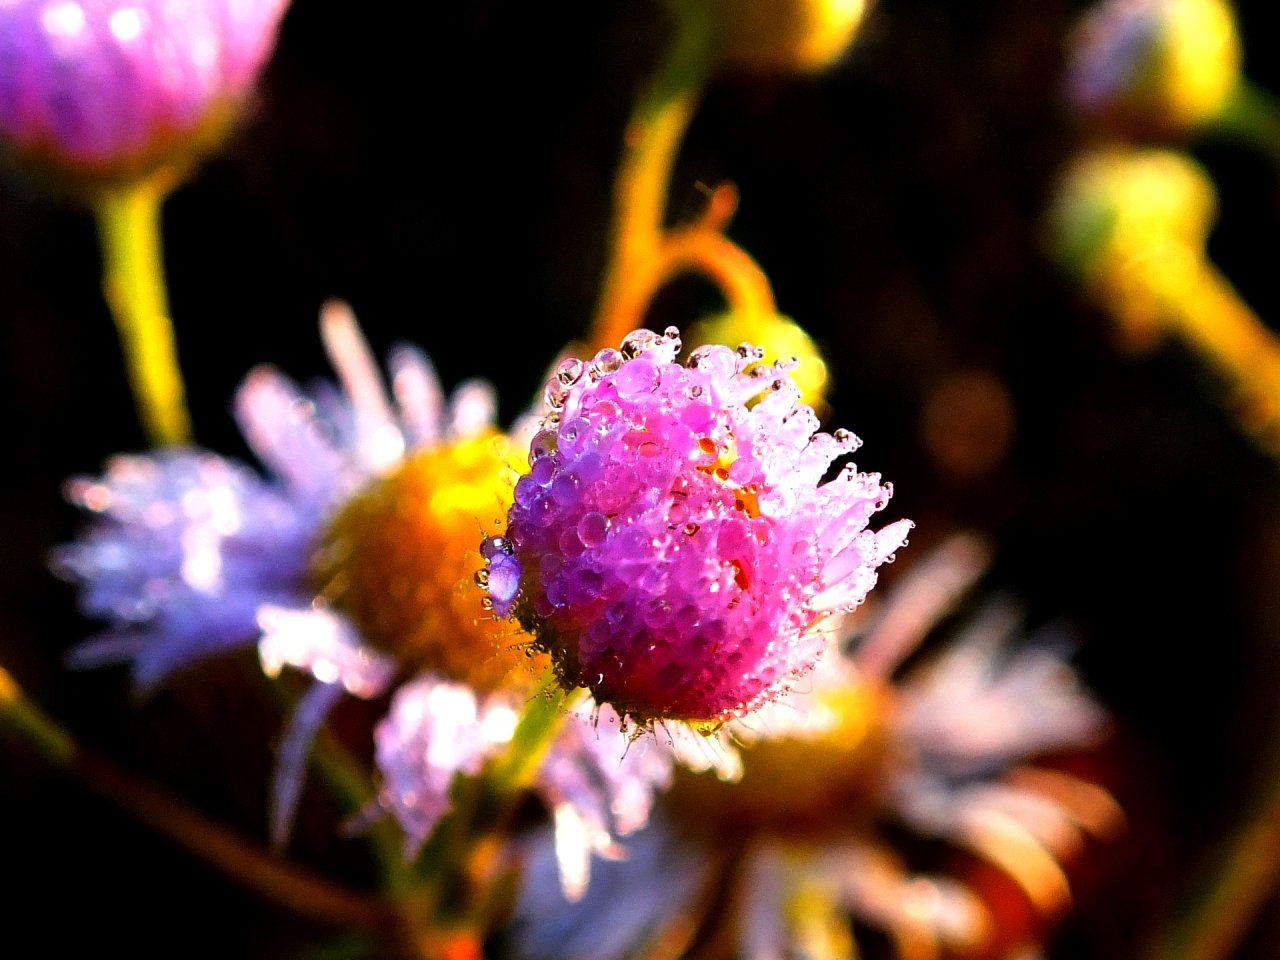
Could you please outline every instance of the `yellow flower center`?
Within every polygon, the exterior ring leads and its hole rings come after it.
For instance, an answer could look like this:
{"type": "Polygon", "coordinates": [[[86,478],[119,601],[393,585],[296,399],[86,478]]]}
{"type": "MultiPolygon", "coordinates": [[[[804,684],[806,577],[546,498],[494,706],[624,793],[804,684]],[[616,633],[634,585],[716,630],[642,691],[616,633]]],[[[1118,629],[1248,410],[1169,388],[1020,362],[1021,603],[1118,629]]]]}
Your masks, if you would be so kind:
{"type": "Polygon", "coordinates": [[[672,809],[678,817],[687,813],[706,829],[708,816],[730,833],[750,829],[793,833],[799,824],[817,833],[834,828],[847,829],[859,827],[873,817],[884,770],[892,754],[886,731],[894,706],[889,690],[878,684],[855,682],[825,691],[808,704],[812,725],[779,735],[767,734],[753,744],[741,744],[745,769],[741,781],[726,784],[709,774],[678,770],[672,793],[672,809]]]}
{"type": "Polygon", "coordinates": [[[319,593],[355,622],[366,642],[412,668],[433,670],[486,691],[531,681],[532,671],[514,669],[525,664],[526,637],[507,622],[498,622],[484,607],[485,592],[475,581],[484,564],[478,548],[484,536],[497,533],[511,501],[516,475],[511,447],[506,437],[492,430],[478,436],[424,450],[409,457],[396,470],[370,483],[331,521],[311,562],[319,593]]]}

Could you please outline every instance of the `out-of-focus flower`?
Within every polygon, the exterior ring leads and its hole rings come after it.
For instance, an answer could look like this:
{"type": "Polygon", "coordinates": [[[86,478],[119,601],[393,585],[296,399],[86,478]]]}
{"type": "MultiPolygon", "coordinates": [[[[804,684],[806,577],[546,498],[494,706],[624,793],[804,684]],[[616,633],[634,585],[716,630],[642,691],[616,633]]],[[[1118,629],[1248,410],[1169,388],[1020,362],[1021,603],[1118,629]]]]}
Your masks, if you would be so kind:
{"type": "MultiPolygon", "coordinates": [[[[345,389],[322,382],[307,395],[281,373],[265,366],[251,373],[236,397],[237,415],[250,445],[272,474],[271,480],[209,452],[186,450],[115,459],[103,477],[72,480],[68,493],[96,518],[79,540],[55,553],[55,569],[81,585],[82,610],[109,623],[108,631],[73,650],[72,661],[80,667],[128,661],[140,691],[148,690],[178,670],[224,651],[255,644],[269,674],[289,665],[309,672],[316,682],[299,702],[278,752],[272,832],[278,842],[287,835],[312,739],[343,695],[371,698],[388,693],[397,677],[407,677],[374,734],[383,782],[380,804],[404,826],[409,853],[418,850],[448,805],[454,774],[474,774],[510,742],[519,710],[536,685],[517,631],[484,613],[475,538],[496,529],[515,482],[508,439],[492,427],[495,399],[489,386],[476,380],[460,387],[448,405],[424,354],[405,346],[394,352],[390,362],[394,409],[354,318],[344,306],[330,303],[323,315],[324,342],[345,389]]],[[[610,771],[603,768],[605,753],[585,750],[577,717],[563,736],[564,751],[538,781],[553,810],[572,804],[588,849],[606,848],[611,837],[643,821],[651,789],[669,777],[670,759],[636,757],[620,767],[625,742],[615,737],[610,771]]]]}
{"type": "Polygon", "coordinates": [[[669,720],[710,731],[785,694],[817,662],[825,644],[822,622],[859,604],[876,581],[876,569],[904,542],[911,523],[900,520],[877,532],[866,529],[871,515],[886,505],[892,488],[848,463],[829,482],[823,480],[834,461],[854,451],[859,441],[846,430],[822,434],[812,409],[804,405],[785,365],[762,367],[760,349],[711,346],[694,351],[685,365],[674,362],[681,344],[675,328],[660,335],[641,329],[587,361],[565,360],[546,387],[546,415],[531,445],[531,469],[517,484],[504,536],[485,542],[488,587],[495,613],[515,616],[553,660],[565,688],[588,687],[596,700],[641,726],[669,720]]]}
{"type": "Polygon", "coordinates": [[[1183,134],[1220,113],[1241,80],[1241,45],[1231,6],[1224,0],[1106,0],[1087,12],[1077,27],[1069,44],[1067,95],[1071,106],[1081,117],[1107,131],[1139,136],[1183,134]]]}
{"type": "Polygon", "coordinates": [[[1169,150],[1113,147],[1083,153],[1065,170],[1048,216],[1048,247],[1056,260],[1112,305],[1134,342],[1151,341],[1160,318],[1183,296],[1205,261],[1205,243],[1216,213],[1216,191],[1208,175],[1188,156],[1169,150]]]}
{"type": "Polygon", "coordinates": [[[3,0],[0,4],[0,134],[25,161],[78,184],[116,183],[140,178],[161,167],[185,167],[218,143],[230,128],[271,50],[288,0],[3,0]]]}
{"type": "Polygon", "coordinates": [[[806,687],[732,727],[743,744],[745,773],[738,784],[680,772],[650,826],[629,842],[630,860],[602,865],[582,904],[565,905],[539,879],[550,840],[538,834],[529,839],[530,867],[510,929],[512,953],[523,960],[621,960],[661,943],[664,956],[679,956],[691,942],[719,944],[717,957],[857,956],[847,919],[885,934],[900,958],[990,954],[996,945],[1026,947],[1036,932],[996,929],[997,919],[977,893],[958,879],[918,872],[910,864],[921,852],[896,851],[885,826],[961,847],[1007,873],[1046,920],[1056,918],[1071,900],[1063,865],[1079,854],[1087,836],[1111,837],[1124,819],[1106,790],[1063,771],[1030,764],[1039,754],[1090,747],[1105,733],[1106,717],[1079,686],[1060,639],[1045,634],[1016,643],[1017,611],[1004,601],[991,602],[949,644],[895,681],[889,676],[985,569],[985,547],[972,536],[962,535],[945,543],[907,575],[861,636],[849,635],[854,647],[823,662],[806,687]]]}
{"type": "Polygon", "coordinates": [[[1168,150],[1110,148],[1082,154],[1065,171],[1047,216],[1049,249],[1116,321],[1126,347],[1145,350],[1171,333],[1195,349],[1218,373],[1226,387],[1227,404],[1245,432],[1271,454],[1280,453],[1280,342],[1211,261],[1205,246],[1216,214],[1216,190],[1207,173],[1189,157],[1168,150]]]}
{"type": "Polygon", "coordinates": [[[718,52],[725,65],[754,69],[805,72],[819,71],[833,64],[850,44],[869,6],[868,0],[705,0],[705,5],[713,18],[718,39],[718,52]]]}

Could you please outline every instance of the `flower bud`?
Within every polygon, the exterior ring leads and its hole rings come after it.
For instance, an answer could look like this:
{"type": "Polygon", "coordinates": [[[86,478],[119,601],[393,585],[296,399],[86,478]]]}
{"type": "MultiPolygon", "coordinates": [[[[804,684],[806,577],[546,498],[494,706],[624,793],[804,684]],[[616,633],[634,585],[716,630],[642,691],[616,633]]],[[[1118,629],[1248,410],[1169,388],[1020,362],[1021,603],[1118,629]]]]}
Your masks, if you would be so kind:
{"type": "Polygon", "coordinates": [[[1143,263],[1153,268],[1204,256],[1204,246],[1216,212],[1216,192],[1207,174],[1189,157],[1170,150],[1110,148],[1080,155],[1064,173],[1049,215],[1049,243],[1057,259],[1071,271],[1087,279],[1098,271],[1127,264],[1143,263]]]}
{"type": "Polygon", "coordinates": [[[228,131],[271,50],[288,0],[7,0],[0,4],[0,135],[24,162],[73,186],[91,187],[129,182],[168,166],[179,172],[218,144],[228,131]]]}
{"type": "Polygon", "coordinates": [[[1067,92],[1069,103],[1084,119],[1110,132],[1140,136],[1181,134],[1219,114],[1241,78],[1241,44],[1230,6],[1223,0],[1108,0],[1087,13],[1073,34],[1069,54],[1067,92]]]}
{"type": "Polygon", "coordinates": [[[708,0],[707,5],[719,31],[721,59],[728,65],[753,69],[798,72],[815,72],[830,66],[847,48],[861,23],[868,4],[865,0],[708,0]]]}
{"type": "Polygon", "coordinates": [[[760,348],[711,346],[694,351],[685,365],[674,362],[681,346],[678,331],[670,327],[662,336],[641,329],[588,362],[566,359],[546,387],[547,414],[531,444],[531,470],[517,482],[504,536],[484,543],[492,608],[498,616],[514,615],[552,659],[564,687],[589,687],[594,697],[640,725],[672,719],[708,732],[777,698],[816,663],[826,643],[818,628],[829,616],[859,604],[876,581],[876,569],[904,543],[911,524],[902,520],[876,532],[866,529],[871,515],[886,506],[892,488],[848,463],[825,483],[833,462],[854,451],[859,441],[847,431],[823,434],[785,366],[763,367],[760,348]]]}

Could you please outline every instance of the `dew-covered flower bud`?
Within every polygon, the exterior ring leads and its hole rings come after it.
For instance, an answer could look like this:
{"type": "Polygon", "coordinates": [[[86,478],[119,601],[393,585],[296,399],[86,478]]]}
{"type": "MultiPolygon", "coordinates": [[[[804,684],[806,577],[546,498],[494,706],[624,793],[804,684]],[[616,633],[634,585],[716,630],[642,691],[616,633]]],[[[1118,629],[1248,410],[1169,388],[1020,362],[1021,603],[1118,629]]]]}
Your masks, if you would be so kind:
{"type": "Polygon", "coordinates": [[[1241,43],[1230,5],[1224,0],[1106,0],[1087,13],[1073,33],[1068,56],[1067,97],[1073,109],[1084,119],[1107,130],[1127,135],[1178,135],[1218,115],[1241,79],[1241,43]]]}
{"type": "Polygon", "coordinates": [[[802,404],[787,365],[763,366],[759,348],[702,347],[681,365],[679,332],[670,327],[662,336],[642,329],[588,361],[566,359],[546,387],[546,417],[531,444],[530,471],[517,482],[505,533],[484,543],[491,606],[498,616],[515,616],[550,656],[565,687],[589,687],[596,700],[641,725],[670,720],[709,730],[777,698],[814,665],[826,643],[818,628],[830,615],[858,605],[876,581],[876,570],[903,542],[912,524],[901,520],[877,532],[866,529],[870,515],[886,506],[892,488],[847,462],[827,481],[832,465],[859,445],[850,432],[822,433],[813,410],[802,404]]]}
{"type": "Polygon", "coordinates": [[[184,167],[217,144],[226,133],[270,53],[288,0],[1,0],[0,5],[0,134],[24,161],[79,186],[134,180],[164,166],[184,167]]]}

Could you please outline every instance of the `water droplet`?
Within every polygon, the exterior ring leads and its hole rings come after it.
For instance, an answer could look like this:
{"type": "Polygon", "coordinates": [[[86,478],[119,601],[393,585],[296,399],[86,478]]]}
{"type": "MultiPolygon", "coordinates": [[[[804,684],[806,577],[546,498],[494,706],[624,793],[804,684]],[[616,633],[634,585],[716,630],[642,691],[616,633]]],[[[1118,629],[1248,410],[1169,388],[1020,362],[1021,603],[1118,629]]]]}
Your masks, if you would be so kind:
{"type": "Polygon", "coordinates": [[[530,444],[530,450],[529,459],[531,464],[542,458],[555,453],[558,445],[558,440],[555,432],[544,428],[534,435],[530,444]]]}
{"type": "Polygon", "coordinates": [[[684,526],[683,531],[687,536],[692,536],[698,532],[700,528],[699,524],[695,522],[689,522],[684,526]]]}
{"type": "Polygon", "coordinates": [[[642,328],[629,333],[623,340],[621,346],[621,355],[626,360],[632,360],[656,346],[661,338],[652,331],[642,328]]]}
{"type": "Polygon", "coordinates": [[[481,569],[474,575],[474,580],[477,585],[482,588],[487,588],[489,581],[489,573],[487,569],[481,569]]]}
{"type": "Polygon", "coordinates": [[[568,391],[563,386],[557,377],[553,377],[547,383],[544,389],[544,401],[548,407],[554,410],[558,410],[562,408],[568,396],[568,391]]]}
{"type": "Polygon", "coordinates": [[[571,357],[562,361],[556,369],[556,378],[563,386],[570,386],[579,381],[585,370],[585,364],[578,358],[571,357]]]}
{"type": "Polygon", "coordinates": [[[589,548],[597,546],[605,540],[610,527],[610,519],[600,512],[589,512],[580,519],[577,528],[578,537],[584,546],[589,548]]]}
{"type": "Polygon", "coordinates": [[[527,475],[533,483],[543,487],[552,482],[557,473],[556,466],[556,458],[552,456],[543,456],[534,461],[527,475]]]}
{"type": "Polygon", "coordinates": [[[611,348],[604,348],[593,359],[590,372],[597,378],[609,375],[617,371],[622,365],[624,358],[618,350],[611,348]]]}
{"type": "Polygon", "coordinates": [[[492,536],[486,538],[481,545],[481,553],[488,561],[500,556],[514,556],[514,547],[507,538],[500,536],[492,536]]]}

